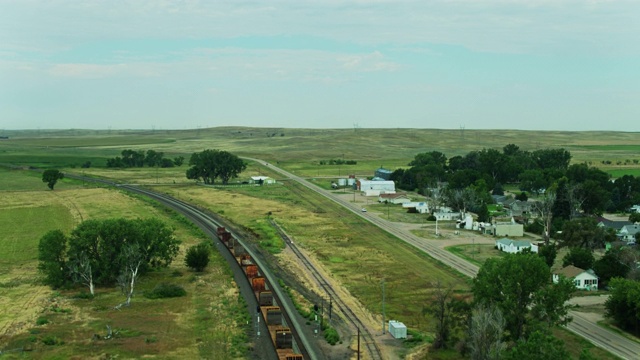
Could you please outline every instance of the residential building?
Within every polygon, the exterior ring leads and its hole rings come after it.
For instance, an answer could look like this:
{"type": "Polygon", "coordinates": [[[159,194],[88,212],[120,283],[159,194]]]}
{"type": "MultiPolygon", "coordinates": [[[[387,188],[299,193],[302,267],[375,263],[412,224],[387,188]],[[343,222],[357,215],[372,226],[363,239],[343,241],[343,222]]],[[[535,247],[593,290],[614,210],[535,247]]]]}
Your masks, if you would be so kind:
{"type": "Polygon", "coordinates": [[[527,240],[512,240],[508,238],[503,238],[495,241],[495,245],[498,249],[498,250],[513,254],[521,252],[526,249],[530,249],[531,252],[538,253],[538,245],[534,244],[527,240]]]}
{"type": "Polygon", "coordinates": [[[597,290],[598,286],[598,278],[592,270],[584,270],[573,265],[569,265],[553,273],[553,282],[557,283],[561,275],[567,278],[572,280],[577,289],[588,290],[597,290]]]}
{"type": "Polygon", "coordinates": [[[398,204],[402,204],[411,203],[411,200],[406,193],[383,193],[378,196],[378,202],[382,203],[389,202],[387,203],[398,204]]]}

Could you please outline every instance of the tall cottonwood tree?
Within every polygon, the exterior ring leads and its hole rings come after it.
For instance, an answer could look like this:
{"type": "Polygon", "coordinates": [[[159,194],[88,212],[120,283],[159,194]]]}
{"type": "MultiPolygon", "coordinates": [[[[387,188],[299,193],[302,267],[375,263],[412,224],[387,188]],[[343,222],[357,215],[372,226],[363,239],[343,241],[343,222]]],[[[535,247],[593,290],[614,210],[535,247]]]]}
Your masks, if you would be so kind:
{"type": "Polygon", "coordinates": [[[208,149],[198,153],[193,153],[189,161],[190,168],[185,172],[188,179],[201,180],[206,184],[214,184],[216,179],[220,178],[223,184],[227,184],[230,179],[237,177],[237,175],[246,169],[246,163],[238,157],[226,151],[208,149]]]}
{"type": "Polygon", "coordinates": [[[562,296],[552,296],[548,294],[555,289],[555,285],[550,283],[551,273],[543,258],[533,253],[523,253],[519,254],[509,254],[502,258],[492,258],[487,260],[481,268],[473,283],[474,302],[478,305],[495,306],[501,310],[505,318],[509,338],[514,341],[520,339],[524,334],[525,326],[538,324],[542,321],[550,321],[556,323],[562,323],[566,321],[566,301],[570,299],[570,294],[562,293],[562,296]],[[553,312],[542,317],[542,310],[553,312]],[[532,312],[532,309],[540,309],[540,312],[532,312]]]}

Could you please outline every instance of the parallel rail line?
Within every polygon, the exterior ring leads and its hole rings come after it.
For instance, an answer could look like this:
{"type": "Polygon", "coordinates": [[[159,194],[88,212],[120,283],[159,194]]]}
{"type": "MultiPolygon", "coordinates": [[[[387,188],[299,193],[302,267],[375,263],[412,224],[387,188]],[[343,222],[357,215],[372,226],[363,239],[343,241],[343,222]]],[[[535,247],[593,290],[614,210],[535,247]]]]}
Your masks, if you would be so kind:
{"type": "Polygon", "coordinates": [[[326,280],[318,270],[293,242],[290,238],[272,218],[271,222],[281,237],[294,253],[298,259],[302,262],[309,272],[326,293],[329,294],[332,301],[332,305],[337,307],[339,311],[343,314],[347,321],[351,322],[353,326],[360,330],[360,335],[365,339],[364,343],[372,360],[383,360],[382,354],[373,336],[369,330],[362,322],[356,314],[352,311],[350,307],[346,305],[340,296],[326,280]]]}

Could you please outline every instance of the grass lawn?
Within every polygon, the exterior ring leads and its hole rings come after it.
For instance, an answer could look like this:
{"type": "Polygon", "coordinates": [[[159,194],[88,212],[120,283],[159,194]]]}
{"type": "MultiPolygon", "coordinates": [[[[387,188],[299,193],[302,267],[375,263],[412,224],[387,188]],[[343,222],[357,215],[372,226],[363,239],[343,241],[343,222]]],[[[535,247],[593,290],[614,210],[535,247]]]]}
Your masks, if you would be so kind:
{"type": "Polygon", "coordinates": [[[487,259],[495,257],[502,257],[505,253],[500,251],[496,249],[494,245],[484,244],[468,244],[466,245],[459,245],[446,247],[446,251],[447,250],[456,255],[463,258],[468,261],[476,264],[477,265],[482,266],[487,259]]]}
{"type": "MultiPolygon", "coordinates": [[[[0,241],[0,345],[2,351],[20,348],[29,348],[28,357],[36,359],[139,358],[146,356],[160,356],[164,358],[205,358],[228,359],[243,358],[246,350],[245,326],[249,316],[225,261],[218,253],[214,253],[207,269],[202,274],[194,274],[184,266],[184,254],[187,247],[207,239],[170,211],[117,191],[97,188],[29,191],[27,186],[22,186],[19,191],[0,191],[3,201],[0,205],[0,225],[4,234],[0,241]],[[180,254],[170,267],[144,275],[139,280],[131,307],[115,311],[113,307],[125,299],[116,287],[98,287],[95,299],[76,299],[77,294],[87,292],[85,288],[53,290],[40,284],[37,269],[37,248],[39,239],[49,230],[60,229],[67,233],[81,221],[88,219],[105,219],[112,217],[141,218],[158,217],[174,228],[176,237],[183,241],[180,254]],[[177,284],[187,289],[187,296],[182,298],[150,300],[142,295],[162,282],[177,284]],[[119,333],[113,340],[94,340],[94,334],[105,337],[107,324],[119,333]]],[[[25,183],[34,177],[30,171],[10,173],[12,183],[18,184],[22,173],[25,183]]],[[[24,353],[6,353],[5,358],[23,358],[24,353]]]]}

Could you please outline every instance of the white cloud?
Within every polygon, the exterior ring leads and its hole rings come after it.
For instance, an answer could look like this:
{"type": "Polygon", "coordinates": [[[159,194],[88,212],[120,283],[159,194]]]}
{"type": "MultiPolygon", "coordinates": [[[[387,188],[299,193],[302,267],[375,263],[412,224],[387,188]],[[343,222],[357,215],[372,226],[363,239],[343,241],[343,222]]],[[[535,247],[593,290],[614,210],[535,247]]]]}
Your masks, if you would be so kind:
{"type": "Polygon", "coordinates": [[[160,76],[163,72],[162,66],[157,64],[145,64],[141,63],[133,64],[119,64],[107,65],[78,63],[65,63],[52,65],[49,70],[49,74],[55,77],[62,77],[88,79],[106,78],[116,76],[139,77],[155,77],[160,76]]]}

